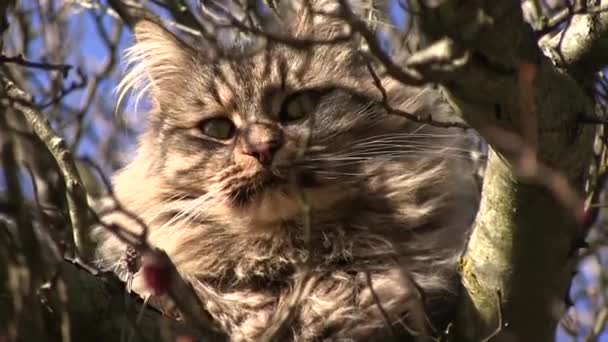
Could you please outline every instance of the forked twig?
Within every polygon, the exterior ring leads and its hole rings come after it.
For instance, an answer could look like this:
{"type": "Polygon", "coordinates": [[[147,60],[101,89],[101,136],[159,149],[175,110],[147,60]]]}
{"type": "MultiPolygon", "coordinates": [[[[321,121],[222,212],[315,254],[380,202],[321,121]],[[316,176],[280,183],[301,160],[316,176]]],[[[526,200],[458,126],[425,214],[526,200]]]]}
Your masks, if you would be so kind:
{"type": "Polygon", "coordinates": [[[381,93],[382,99],[382,105],[386,111],[390,114],[401,116],[415,122],[443,128],[449,128],[453,127],[465,129],[470,129],[470,126],[463,122],[445,122],[435,121],[430,115],[425,117],[424,117],[411,113],[395,108],[390,105],[388,95],[379,77],[375,71],[370,63],[368,63],[367,68],[369,72],[373,79],[374,83],[377,88],[381,93]]]}
{"type": "Polygon", "coordinates": [[[480,341],[481,342],[487,342],[489,341],[496,336],[503,330],[501,329],[508,327],[508,322],[503,322],[503,313],[504,315],[502,304],[502,294],[500,289],[496,289],[496,303],[498,312],[498,323],[496,329],[491,333],[480,341]]]}
{"type": "Polygon", "coordinates": [[[58,64],[35,62],[27,60],[21,55],[10,57],[0,54],[0,64],[6,63],[10,63],[20,65],[25,67],[32,68],[47,70],[51,70],[60,71],[65,78],[69,70],[71,70],[74,66],[67,64],[58,64]]]}
{"type": "Polygon", "coordinates": [[[365,271],[366,283],[369,289],[373,299],[377,307],[380,312],[385,324],[388,328],[390,332],[393,339],[396,339],[398,335],[393,325],[390,320],[390,318],[388,314],[382,305],[380,299],[374,289],[373,286],[371,275],[369,271],[365,271]]]}

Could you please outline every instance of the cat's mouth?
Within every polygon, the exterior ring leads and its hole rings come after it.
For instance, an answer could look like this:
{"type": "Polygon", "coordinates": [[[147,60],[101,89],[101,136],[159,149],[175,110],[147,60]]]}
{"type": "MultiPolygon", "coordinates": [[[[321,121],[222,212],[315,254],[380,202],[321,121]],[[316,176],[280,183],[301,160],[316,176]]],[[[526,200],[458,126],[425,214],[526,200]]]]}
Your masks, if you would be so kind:
{"type": "Polygon", "coordinates": [[[337,182],[328,183],[318,179],[314,174],[298,175],[288,174],[277,172],[263,171],[252,176],[235,178],[224,187],[225,200],[221,208],[225,210],[224,215],[245,219],[255,223],[256,227],[274,227],[275,222],[291,219],[303,213],[302,199],[307,199],[310,210],[324,210],[331,207],[335,203],[346,197],[352,196],[356,191],[356,187],[344,187],[344,184],[337,182]],[[269,222],[272,226],[266,226],[269,222]]]}
{"type": "Polygon", "coordinates": [[[242,180],[239,184],[233,184],[229,192],[229,198],[232,205],[236,207],[244,207],[256,200],[260,196],[266,192],[271,191],[280,191],[288,185],[288,180],[270,172],[262,172],[246,180],[242,180]]]}
{"type": "Polygon", "coordinates": [[[276,172],[264,171],[246,179],[241,180],[240,182],[231,184],[228,196],[232,206],[240,208],[245,207],[257,200],[265,194],[273,193],[275,195],[286,195],[294,185],[303,189],[318,186],[314,176],[309,174],[285,175],[281,172],[276,172]]]}

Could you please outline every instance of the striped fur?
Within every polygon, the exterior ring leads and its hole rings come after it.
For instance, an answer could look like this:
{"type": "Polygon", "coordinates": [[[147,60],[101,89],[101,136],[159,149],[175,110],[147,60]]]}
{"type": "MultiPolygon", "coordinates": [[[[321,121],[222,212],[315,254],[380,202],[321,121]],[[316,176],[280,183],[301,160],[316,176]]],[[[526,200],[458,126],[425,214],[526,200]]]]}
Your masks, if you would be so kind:
{"type": "MultiPolygon", "coordinates": [[[[424,310],[434,319],[449,311],[456,295],[456,263],[477,207],[477,190],[468,157],[469,139],[460,131],[420,125],[387,113],[379,103],[382,97],[366,67],[350,42],[300,49],[269,42],[256,54],[236,59],[224,58],[209,49],[190,49],[170,33],[150,22],[141,22],[136,28],[137,43],[126,54],[133,65],[121,84],[121,95],[132,89],[137,96],[150,96],[154,106],[134,160],[114,177],[115,193],[127,208],[141,216],[149,226],[149,242],[167,251],[185,278],[190,279],[211,313],[237,342],[258,340],[272,322],[274,313],[290,299],[303,258],[312,268],[306,295],[301,298],[292,325],[282,340],[384,340],[388,333],[385,317],[402,333],[405,325],[423,334],[430,331],[423,318],[424,310]],[[320,89],[324,93],[314,111],[301,121],[287,124],[278,122],[277,116],[283,102],[292,92],[310,88],[320,89]],[[247,136],[261,129],[279,135],[283,141],[270,167],[264,170],[255,159],[240,152],[247,136]],[[219,115],[230,119],[237,127],[236,137],[225,143],[211,140],[200,133],[200,120],[219,115]],[[283,183],[269,185],[259,179],[258,174],[267,171],[283,183]],[[305,224],[302,199],[310,208],[310,225],[305,224]],[[310,249],[306,249],[305,227],[309,227],[310,249]],[[370,277],[373,291],[368,286],[367,273],[370,277]]],[[[434,90],[411,88],[387,78],[382,80],[393,106],[412,113],[440,118],[449,112],[434,90]]],[[[285,33],[292,37],[330,38],[345,30],[338,21],[313,16],[302,6],[284,23],[285,33]]],[[[100,257],[107,266],[118,262],[126,246],[101,231],[100,257]]],[[[137,226],[117,212],[105,218],[132,230],[137,226]]],[[[138,273],[133,287],[142,294],[146,292],[138,273]]],[[[327,8],[333,1],[314,1],[312,5],[327,8]]]]}

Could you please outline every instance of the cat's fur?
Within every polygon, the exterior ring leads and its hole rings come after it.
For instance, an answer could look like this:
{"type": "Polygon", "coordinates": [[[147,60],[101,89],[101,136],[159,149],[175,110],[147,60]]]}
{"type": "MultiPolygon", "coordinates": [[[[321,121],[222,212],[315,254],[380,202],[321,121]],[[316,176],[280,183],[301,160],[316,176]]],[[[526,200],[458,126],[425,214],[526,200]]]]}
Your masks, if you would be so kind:
{"type": "MultiPolygon", "coordinates": [[[[128,88],[135,85],[146,86],[154,105],[133,161],[114,177],[115,193],[128,209],[141,216],[149,226],[149,242],[165,250],[185,277],[191,280],[208,309],[236,341],[251,341],[262,336],[277,308],[283,306],[292,291],[298,265],[305,260],[312,268],[310,290],[300,301],[285,340],[381,340],[386,327],[384,313],[397,329],[406,324],[418,331],[426,329],[421,313],[425,308],[432,318],[449,309],[457,288],[456,263],[476,209],[477,193],[471,165],[466,159],[466,138],[461,131],[424,126],[387,113],[380,104],[381,96],[365,64],[349,42],[302,49],[271,43],[254,55],[235,60],[223,59],[216,52],[189,48],[165,30],[147,21],[136,25],[137,44],[129,51],[134,67],[123,83],[128,88]],[[313,87],[327,92],[306,118],[288,124],[276,120],[282,103],[290,93],[313,87]],[[200,133],[199,122],[210,115],[228,116],[236,125],[236,137],[227,142],[213,142],[200,133]],[[251,140],[278,139],[280,145],[269,168],[245,151],[251,140]],[[303,207],[310,206],[310,250],[306,250],[303,207]],[[368,272],[379,304],[367,285],[368,272]],[[416,286],[424,292],[424,304],[416,286]]],[[[448,111],[431,90],[407,87],[387,77],[382,80],[393,106],[412,113],[440,118],[448,111]]],[[[325,18],[315,18],[303,7],[283,23],[290,37],[330,38],[343,31],[341,23],[325,18]]],[[[104,233],[100,253],[107,263],[117,262],[124,253],[125,246],[104,233]]],[[[136,230],[133,222],[117,214],[106,219],[136,230]]],[[[317,0],[312,5],[326,7],[334,2],[317,0]]],[[[135,288],[144,293],[138,273],[135,288]]]]}

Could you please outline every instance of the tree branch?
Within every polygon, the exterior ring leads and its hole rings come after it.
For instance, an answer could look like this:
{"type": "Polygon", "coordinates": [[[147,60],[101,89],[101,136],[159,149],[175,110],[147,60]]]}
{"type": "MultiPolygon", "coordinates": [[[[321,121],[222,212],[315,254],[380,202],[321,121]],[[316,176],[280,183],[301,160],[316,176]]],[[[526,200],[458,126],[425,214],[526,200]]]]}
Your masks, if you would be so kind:
{"type": "MultiPolygon", "coordinates": [[[[66,195],[68,203],[71,224],[73,228],[75,245],[78,250],[75,258],[78,262],[83,259],[88,261],[85,247],[89,247],[88,240],[90,224],[88,218],[89,208],[86,197],[86,193],[73,159],[63,139],[56,135],[43,115],[29,106],[29,96],[3,75],[0,74],[0,83],[5,94],[13,107],[23,113],[37,135],[45,144],[56,160],[66,184],[66,195]]],[[[190,284],[184,281],[169,258],[164,252],[149,246],[145,240],[146,236],[141,237],[134,237],[134,241],[130,242],[145,257],[155,259],[155,266],[160,266],[163,276],[169,279],[166,291],[169,296],[174,302],[186,321],[206,337],[216,341],[226,340],[226,334],[215,324],[203,305],[196,296],[190,284]]],[[[120,227],[108,226],[107,228],[120,237],[120,227]]],[[[35,238],[29,238],[25,241],[35,241],[35,238]]],[[[89,317],[99,317],[94,315],[89,317]]]]}
{"type": "Polygon", "coordinates": [[[550,38],[540,41],[541,45],[546,54],[549,55],[557,66],[569,69],[571,73],[576,73],[576,76],[583,76],[590,72],[594,72],[607,65],[608,47],[608,1],[603,0],[601,5],[591,9],[587,9],[586,13],[576,14],[569,19],[569,24],[562,30],[550,38]]]}
{"type": "Polygon", "coordinates": [[[53,70],[60,71],[66,78],[68,71],[74,67],[68,64],[56,64],[35,62],[26,60],[23,56],[20,55],[11,57],[5,56],[0,53],[0,64],[5,63],[11,63],[31,68],[36,68],[46,70],[53,70]]]}
{"type": "Polygon", "coordinates": [[[85,190],[76,167],[64,139],[57,135],[52,128],[50,124],[42,114],[29,105],[29,96],[18,87],[4,75],[0,75],[0,82],[3,91],[11,102],[13,106],[23,114],[36,134],[45,144],[55,159],[58,165],[65,182],[66,188],[66,200],[68,205],[70,221],[73,230],[74,258],[87,260],[88,250],[91,245],[88,238],[88,229],[90,226],[87,216],[88,206],[85,190]]]}
{"type": "MultiPolygon", "coordinates": [[[[524,23],[519,1],[507,1],[486,3],[445,0],[433,7],[418,1],[422,31],[433,44],[411,58],[416,62],[408,64],[423,76],[437,81],[442,85],[457,113],[488,140],[492,147],[486,171],[480,208],[467,249],[459,263],[465,291],[456,323],[457,340],[478,341],[493,332],[502,317],[507,326],[496,335],[495,340],[548,341],[553,339],[557,318],[552,312],[555,304],[561,300],[568,284],[568,271],[566,267],[578,226],[576,210],[564,210],[564,203],[554,193],[577,193],[552,188],[579,185],[590,159],[593,127],[581,127],[577,121],[581,113],[594,113],[593,99],[570,76],[561,72],[540,51],[533,31],[524,23]],[[522,171],[530,171],[520,157],[527,154],[532,162],[560,173],[565,181],[541,182],[533,177],[521,177],[522,171]],[[507,132],[527,145],[528,153],[511,144],[512,139],[501,139],[499,132],[507,132]],[[495,300],[497,290],[502,294],[502,309],[495,300]]],[[[576,198],[567,198],[565,202],[581,204],[576,198]]],[[[583,46],[595,46],[595,41],[591,42],[583,46]]],[[[576,39],[573,34],[567,39],[576,39]]]]}

